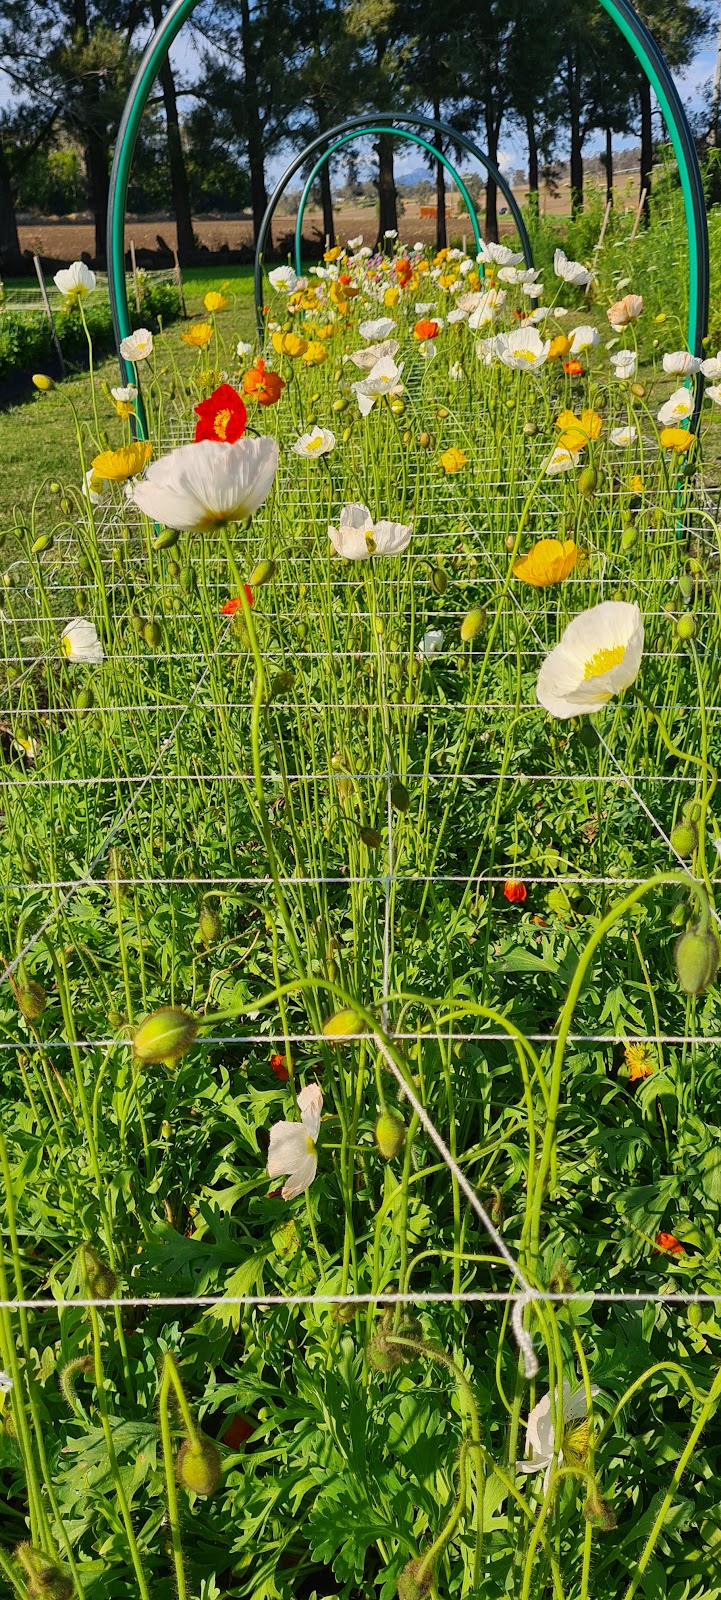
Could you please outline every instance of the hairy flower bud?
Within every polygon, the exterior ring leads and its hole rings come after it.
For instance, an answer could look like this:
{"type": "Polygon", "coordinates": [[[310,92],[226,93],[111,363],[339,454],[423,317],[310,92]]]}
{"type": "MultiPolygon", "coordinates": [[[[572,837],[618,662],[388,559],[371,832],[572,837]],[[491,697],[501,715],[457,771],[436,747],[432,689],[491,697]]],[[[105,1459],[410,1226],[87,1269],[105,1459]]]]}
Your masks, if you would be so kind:
{"type": "Polygon", "coordinates": [[[684,859],[692,857],[698,845],[698,833],[695,824],[689,820],[684,820],[676,825],[671,832],[670,837],[671,846],[677,854],[684,859]]]}
{"type": "Polygon", "coordinates": [[[24,978],[17,985],[15,991],[17,1002],[22,1015],[29,1021],[36,1021],[42,1014],[45,1008],[47,997],[44,988],[38,983],[33,980],[24,978]]]}
{"type": "Polygon", "coordinates": [[[157,620],[149,619],[144,624],[142,630],[142,635],[145,642],[149,648],[154,649],[159,647],[162,641],[162,629],[161,625],[157,620]]]}
{"type": "Polygon", "coordinates": [[[425,1600],[430,1593],[433,1585],[433,1573],[431,1567],[426,1568],[421,1559],[415,1559],[408,1562],[399,1576],[397,1587],[398,1600],[425,1600]]]}
{"type": "Polygon", "coordinates": [[[217,942],[222,932],[222,923],[218,912],[211,906],[203,903],[199,917],[198,930],[203,943],[207,946],[217,942]]]}
{"type": "Polygon", "coordinates": [[[616,1527],[616,1519],[615,1515],[603,1497],[597,1484],[594,1482],[589,1488],[588,1495],[583,1507],[583,1515],[585,1520],[596,1526],[602,1531],[610,1531],[616,1527]]]}
{"type": "Polygon", "coordinates": [[[486,624],[486,612],[481,608],[473,608],[466,616],[461,623],[460,632],[461,639],[465,643],[471,642],[483,629],[486,624]]]}
{"type": "Polygon", "coordinates": [[[689,995],[697,995],[705,991],[713,981],[718,967],[719,951],[717,939],[710,928],[704,931],[697,927],[682,934],[675,944],[674,958],[678,980],[683,991],[689,995]]]}
{"type": "Polygon", "coordinates": [[[349,1008],[337,1012],[324,1023],[322,1030],[324,1036],[331,1040],[339,1040],[365,1031],[363,1021],[354,1010],[349,1008]]]}
{"type": "Polygon", "coordinates": [[[404,1143],[406,1131],[405,1125],[401,1117],[396,1112],[385,1112],[378,1118],[375,1129],[375,1136],[378,1149],[382,1158],[387,1161],[392,1159],[398,1155],[404,1143]]]}
{"type": "Polygon", "coordinates": [[[577,482],[577,486],[579,494],[584,497],[588,497],[594,493],[598,485],[599,477],[597,470],[588,464],[580,473],[577,482]]]}
{"type": "Polygon", "coordinates": [[[164,528],[152,542],[152,547],[155,551],[160,550],[173,548],[178,543],[180,536],[178,529],[164,528]]]}
{"type": "Polygon", "coordinates": [[[201,1435],[194,1441],[185,1438],[176,1460],[176,1474],[179,1482],[186,1491],[204,1497],[211,1497],[219,1485],[222,1473],[222,1459],[217,1446],[209,1439],[201,1435]]]}
{"type": "Polygon", "coordinates": [[[406,813],[410,805],[410,795],[408,790],[404,784],[398,779],[394,779],[391,785],[390,794],[391,802],[395,809],[402,813],[406,813]]]}
{"type": "Polygon", "coordinates": [[[25,1576],[28,1600],[60,1600],[70,1600],[74,1592],[74,1585],[70,1576],[63,1571],[53,1558],[28,1543],[24,1543],[16,1547],[15,1557],[25,1576]]]}
{"type": "Polygon", "coordinates": [[[136,1059],[144,1064],[163,1063],[174,1066],[192,1045],[197,1033],[197,1023],[189,1013],[177,1007],[163,1007],[149,1014],[140,1024],[133,1035],[133,1052],[136,1059]]]}
{"type": "Polygon", "coordinates": [[[268,558],[264,558],[257,563],[252,572],[249,580],[251,587],[258,587],[271,581],[275,574],[276,570],[276,562],[272,559],[268,558]]]}
{"type": "Polygon", "coordinates": [[[446,593],[448,586],[448,576],[443,568],[438,567],[433,570],[431,577],[431,584],[435,593],[440,596],[446,593]]]}
{"type": "Polygon", "coordinates": [[[79,1256],[81,1269],[90,1298],[102,1300],[114,1298],[118,1284],[116,1275],[89,1244],[84,1244],[80,1246],[79,1256]]]}
{"type": "Polygon", "coordinates": [[[682,642],[689,642],[695,635],[697,631],[695,617],[688,612],[677,619],[676,630],[678,639],[682,642]]]}

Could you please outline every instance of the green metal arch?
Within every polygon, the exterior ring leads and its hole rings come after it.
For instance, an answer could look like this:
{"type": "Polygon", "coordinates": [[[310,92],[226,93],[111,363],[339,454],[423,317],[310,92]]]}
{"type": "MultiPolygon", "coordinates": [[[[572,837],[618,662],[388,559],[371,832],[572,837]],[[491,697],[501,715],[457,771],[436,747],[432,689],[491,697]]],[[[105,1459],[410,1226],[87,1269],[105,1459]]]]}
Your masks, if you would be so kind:
{"type": "MultiPolygon", "coordinates": [[[[413,130],[398,128],[386,124],[373,126],[361,131],[369,135],[388,133],[407,140],[421,147],[436,160],[440,162],[456,184],[463,198],[473,230],[477,253],[481,248],[482,241],[475,208],[470,195],[459,173],[443,153],[413,130]]],[[[302,268],[302,228],[305,211],[312,186],[322,167],[344,146],[358,136],[355,130],[340,137],[320,155],[306,181],[298,208],[294,245],[296,272],[300,276],[302,268]]]]}
{"type": "MultiPolygon", "coordinates": [[[[694,355],[702,355],[708,317],[709,289],[708,234],[701,173],[691,131],[677,90],[660,48],[628,0],[600,0],[601,5],[622,32],[647,76],[661,108],[679,168],[689,246],[689,296],[688,347],[694,355]]],[[[127,99],[117,137],[110,179],[107,242],[109,291],[116,344],[119,352],[120,341],[131,332],[125,279],[124,228],[129,175],[140,122],[152,86],[178,32],[199,0],[174,0],[157,30],[146,46],[127,99]]],[[[119,356],[123,382],[131,381],[134,374],[131,365],[119,356]]],[[[696,386],[696,415],[700,407],[703,385],[700,378],[696,386]]],[[[138,429],[144,431],[144,411],[139,400],[138,429]]]]}

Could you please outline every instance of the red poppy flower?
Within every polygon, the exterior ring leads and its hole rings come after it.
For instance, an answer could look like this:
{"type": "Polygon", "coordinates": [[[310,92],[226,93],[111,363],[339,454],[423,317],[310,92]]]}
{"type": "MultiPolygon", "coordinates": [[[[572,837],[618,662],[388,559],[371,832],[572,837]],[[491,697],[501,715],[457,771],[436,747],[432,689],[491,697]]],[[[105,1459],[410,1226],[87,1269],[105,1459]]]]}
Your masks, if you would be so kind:
{"type": "Polygon", "coordinates": [[[247,418],[246,408],[239,394],[231,385],[223,383],[208,398],[194,407],[199,420],[196,425],[195,442],[207,440],[235,443],[241,438],[245,430],[247,418]]]}
{"type": "Polygon", "coordinates": [[[272,1071],[281,1082],[287,1082],[289,1078],[289,1070],[286,1064],[286,1059],[284,1055],[276,1053],[271,1055],[270,1064],[272,1071]]]}
{"type": "Polygon", "coordinates": [[[575,358],[567,361],[563,363],[565,373],[570,376],[582,376],[584,372],[583,364],[575,358]]]}
{"type": "MultiPolygon", "coordinates": [[[[241,608],[242,602],[240,597],[232,598],[225,602],[221,608],[221,615],[232,616],[241,608]]],[[[249,605],[252,606],[254,602],[253,592],[248,584],[244,584],[244,590],[249,605]]]]}
{"type": "Polygon", "coordinates": [[[422,318],[414,326],[414,336],[417,340],[422,341],[433,339],[437,336],[440,330],[438,322],[431,319],[422,318]]]}
{"type": "Polygon", "coordinates": [[[662,1231],[657,1234],[655,1240],[656,1251],[660,1253],[670,1253],[676,1255],[686,1254],[684,1245],[671,1233],[662,1231]]]}
{"type": "Polygon", "coordinates": [[[521,881],[515,880],[508,880],[504,886],[503,892],[506,899],[511,903],[524,903],[527,898],[527,891],[525,886],[521,881]]]}
{"type": "Polygon", "coordinates": [[[237,1448],[254,1435],[255,1427],[243,1416],[237,1415],[232,1420],[222,1436],[222,1442],[230,1448],[237,1448]]]}

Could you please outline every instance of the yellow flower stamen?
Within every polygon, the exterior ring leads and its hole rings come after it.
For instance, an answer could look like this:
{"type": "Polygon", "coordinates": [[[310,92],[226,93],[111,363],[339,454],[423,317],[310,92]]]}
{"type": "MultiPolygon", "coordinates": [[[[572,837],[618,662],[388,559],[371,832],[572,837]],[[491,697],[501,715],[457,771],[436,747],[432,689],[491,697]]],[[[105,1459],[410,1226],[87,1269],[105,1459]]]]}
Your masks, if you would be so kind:
{"type": "Polygon", "coordinates": [[[584,681],[597,676],[604,674],[623,661],[625,653],[625,646],[620,644],[612,647],[604,647],[595,652],[593,656],[586,662],[584,670],[584,681]]]}

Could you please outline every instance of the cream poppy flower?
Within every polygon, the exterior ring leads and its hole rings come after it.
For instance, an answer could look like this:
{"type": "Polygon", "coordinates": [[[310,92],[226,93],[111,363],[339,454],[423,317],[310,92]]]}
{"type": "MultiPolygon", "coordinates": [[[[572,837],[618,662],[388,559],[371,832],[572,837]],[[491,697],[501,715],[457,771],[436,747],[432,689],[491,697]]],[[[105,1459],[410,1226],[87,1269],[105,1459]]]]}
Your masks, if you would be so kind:
{"type": "Polygon", "coordinates": [[[458,305],[449,311],[447,317],[447,321],[450,326],[466,320],[468,313],[458,305]]]}
{"type": "Polygon", "coordinates": [[[535,690],[539,703],[556,718],[564,719],[598,711],[613,697],[634,682],[640,667],[644,645],[644,630],[641,612],[636,603],[606,601],[576,616],[565,629],[560,642],[542,663],[535,690]]]}
{"type": "Polygon", "coordinates": [[[442,630],[429,628],[425,632],[416,651],[416,658],[420,661],[428,660],[442,651],[444,634],[442,630]]]}
{"type": "MultiPolygon", "coordinates": [[[[544,1494],[547,1487],[555,1451],[555,1406],[548,1392],[529,1413],[526,1432],[526,1458],[516,1462],[516,1471],[531,1474],[545,1471],[544,1494]]],[[[588,1444],[588,1415],[585,1389],[579,1388],[572,1392],[568,1380],[564,1378],[563,1385],[562,1412],[564,1428],[558,1459],[560,1464],[564,1457],[571,1462],[585,1460],[588,1444]]],[[[594,1398],[600,1391],[597,1385],[591,1385],[591,1393],[594,1398]]]]}
{"type": "Polygon", "coordinates": [[[685,351],[677,351],[664,354],[662,363],[664,372],[671,375],[690,376],[696,375],[701,369],[702,363],[700,359],[685,351]]]}
{"type": "Polygon", "coordinates": [[[404,363],[396,365],[392,358],[384,357],[376,363],[366,378],[351,385],[355,392],[361,416],[367,416],[377,401],[385,395],[392,397],[399,395],[404,391],[399,381],[404,363]]]}
{"type": "Polygon", "coordinates": [[[359,324],[359,332],[362,338],[373,343],[387,339],[396,325],[395,320],[389,317],[382,317],[377,319],[365,320],[359,324]]]}
{"type": "Polygon", "coordinates": [[[252,353],[252,345],[250,342],[241,340],[236,343],[236,355],[242,360],[247,359],[252,353]]]}
{"type": "Polygon", "coordinates": [[[497,347],[497,340],[496,336],[491,336],[475,341],[474,347],[475,353],[479,361],[485,366],[489,366],[493,365],[498,356],[497,347]]]}
{"type": "Polygon", "coordinates": [[[484,299],[484,294],[480,291],[472,291],[460,295],[457,302],[457,309],[470,314],[475,311],[484,299]]]}
{"type": "Polygon", "coordinates": [[[494,263],[499,266],[516,266],[524,260],[522,252],[516,253],[506,246],[499,243],[487,242],[482,241],[480,251],[476,257],[476,262],[487,264],[494,263]]]}
{"type": "Polygon", "coordinates": [[[636,351],[621,349],[613,352],[610,356],[610,361],[614,370],[613,375],[618,381],[630,380],[634,378],[637,370],[638,359],[636,351]]]}
{"type": "Polygon", "coordinates": [[[716,405],[721,405],[721,385],[709,385],[705,390],[705,397],[709,399],[716,405]]]}
{"type": "Polygon", "coordinates": [[[533,281],[526,281],[521,284],[522,293],[532,300],[540,298],[544,291],[544,287],[541,282],[533,281]]]}
{"type": "Polygon", "coordinates": [[[481,295],[477,305],[470,315],[468,324],[471,331],[475,331],[493,321],[503,308],[506,300],[506,292],[501,289],[490,289],[481,295]]]}
{"type": "Polygon", "coordinates": [[[714,381],[721,378],[721,351],[714,357],[705,358],[701,363],[700,370],[705,377],[714,381]]]}
{"type": "Polygon", "coordinates": [[[331,452],[335,448],[336,439],[332,431],[318,427],[301,435],[295,442],[292,447],[293,452],[306,459],[316,459],[331,452]]]}
{"type": "Polygon", "coordinates": [[[498,336],[496,342],[496,352],[502,363],[513,370],[526,371],[534,371],[539,369],[547,359],[550,348],[550,340],[543,341],[535,327],[526,327],[507,335],[503,334],[498,336]]]}
{"type": "Polygon", "coordinates": [[[454,382],[461,382],[465,377],[465,371],[463,365],[456,361],[449,366],[449,378],[454,382]]]}
{"type": "Polygon", "coordinates": [[[59,270],[54,276],[54,282],[59,292],[67,297],[77,300],[94,291],[96,284],[96,275],[81,261],[75,261],[69,268],[59,270]]]}
{"type": "Polygon", "coordinates": [[[318,1084],[308,1084],[300,1092],[296,1098],[301,1122],[281,1121],[271,1127],[267,1163],[268,1176],[272,1179],[285,1175],[288,1179],[281,1190],[282,1198],[288,1201],[295,1199],[309,1188],[317,1173],[317,1152],[316,1145],[320,1128],[323,1096],[318,1084]]]}
{"type": "Polygon", "coordinates": [[[271,270],[268,275],[270,284],[277,293],[290,294],[297,288],[298,282],[297,274],[288,264],[271,270]]]}
{"type": "Polygon", "coordinates": [[[626,294],[622,299],[611,306],[607,313],[608,321],[615,330],[620,330],[625,328],[632,322],[638,319],[643,312],[644,304],[643,297],[632,294],[626,294]]]}
{"type": "Polygon", "coordinates": [[[150,356],[153,349],[153,336],[149,329],[140,328],[125,338],[120,342],[120,355],[129,362],[136,363],[150,356]]]}
{"type": "Polygon", "coordinates": [[[553,451],[545,467],[545,475],[552,476],[574,469],[578,464],[579,452],[570,450],[565,447],[557,446],[553,451]]]}
{"type": "Polygon", "coordinates": [[[364,238],[364,234],[361,234],[352,238],[347,241],[347,248],[351,251],[355,252],[362,246],[364,238]]]}
{"type": "Polygon", "coordinates": [[[103,647],[94,624],[86,618],[76,617],[69,622],[60,637],[60,649],[68,661],[95,665],[102,663],[104,656],[103,647]]]}
{"type": "Polygon", "coordinates": [[[574,329],[571,335],[570,355],[579,355],[596,347],[600,342],[600,336],[597,329],[591,325],[580,325],[574,329]]]}
{"type": "Polygon", "coordinates": [[[694,408],[694,401],[692,391],[684,387],[680,387],[672,394],[667,402],[662,406],[657,414],[658,421],[664,426],[673,426],[682,423],[692,415],[694,408]]]}
{"type": "Polygon", "coordinates": [[[135,484],[131,498],[148,517],[171,528],[189,532],[208,531],[225,523],[248,518],[263,504],[272,486],[278,463],[278,446],[276,440],[266,437],[256,438],[247,436],[235,443],[207,440],[183,446],[151,463],[144,478],[135,484]]]}
{"type": "Polygon", "coordinates": [[[377,362],[386,358],[394,358],[399,348],[399,341],[395,339],[386,339],[378,343],[369,345],[351,354],[349,359],[359,370],[370,372],[377,362]]]}
{"type": "Polygon", "coordinates": [[[123,404],[131,404],[137,399],[138,391],[134,385],[127,385],[123,386],[113,387],[110,390],[111,397],[115,402],[123,404]]]}
{"type": "Polygon", "coordinates": [[[338,528],[332,526],[328,527],[328,535],[336,551],[346,560],[366,560],[375,555],[395,556],[404,552],[410,542],[413,526],[382,520],[374,524],[367,507],[358,503],[349,503],[342,506],[338,528]]]}
{"type": "Polygon", "coordinates": [[[565,282],[578,287],[587,288],[592,279],[592,273],[581,264],[568,258],[563,250],[557,249],[554,255],[553,269],[556,276],[565,282]]]}
{"type": "Polygon", "coordinates": [[[611,444],[620,448],[624,448],[631,445],[637,439],[637,427],[631,424],[627,426],[614,429],[610,431],[609,438],[611,444]]]}

